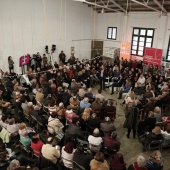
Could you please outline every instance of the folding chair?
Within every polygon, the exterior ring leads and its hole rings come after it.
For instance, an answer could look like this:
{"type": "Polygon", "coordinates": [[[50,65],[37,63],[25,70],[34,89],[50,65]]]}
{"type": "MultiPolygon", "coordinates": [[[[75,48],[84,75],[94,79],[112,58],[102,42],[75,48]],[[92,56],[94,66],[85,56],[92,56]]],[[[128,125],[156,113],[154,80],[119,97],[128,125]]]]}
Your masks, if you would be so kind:
{"type": "Polygon", "coordinates": [[[164,140],[154,140],[156,141],[151,141],[146,147],[145,145],[146,151],[148,148],[149,151],[159,149],[161,152],[162,150],[162,144],[164,140]]]}
{"type": "Polygon", "coordinates": [[[74,161],[73,162],[73,169],[76,170],[87,170],[85,168],[74,161]]]}

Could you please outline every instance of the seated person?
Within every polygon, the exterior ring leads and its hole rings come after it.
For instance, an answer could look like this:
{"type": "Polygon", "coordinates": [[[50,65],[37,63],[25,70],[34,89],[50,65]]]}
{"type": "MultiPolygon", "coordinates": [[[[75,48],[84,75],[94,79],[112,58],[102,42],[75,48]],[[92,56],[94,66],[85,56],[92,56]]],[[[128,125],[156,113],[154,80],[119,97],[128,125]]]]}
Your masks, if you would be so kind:
{"type": "Polygon", "coordinates": [[[49,118],[48,121],[48,127],[49,125],[48,130],[51,134],[55,134],[61,132],[62,132],[62,128],[64,127],[62,123],[60,121],[57,116],[57,113],[56,112],[52,112],[52,113],[49,118]]]}
{"type": "Polygon", "coordinates": [[[10,163],[7,169],[8,170],[18,170],[16,169],[20,170],[24,170],[27,168],[24,166],[20,166],[20,162],[18,160],[14,159],[10,162],[10,163]]]}
{"type": "Polygon", "coordinates": [[[146,80],[143,74],[141,74],[136,83],[135,87],[141,87],[145,86],[145,82],[146,80]]]}
{"type": "Polygon", "coordinates": [[[115,131],[111,133],[111,136],[107,135],[105,135],[103,139],[103,143],[104,147],[105,147],[110,150],[115,150],[117,153],[120,149],[120,147],[121,143],[116,139],[117,137],[117,132],[115,131]]]}
{"type": "Polygon", "coordinates": [[[37,91],[35,99],[36,99],[37,103],[41,105],[43,101],[44,96],[43,91],[43,89],[39,88],[37,91]]]}
{"type": "Polygon", "coordinates": [[[59,104],[56,108],[56,112],[59,120],[60,120],[64,125],[66,120],[65,117],[65,111],[64,104],[62,102],[60,103],[59,104]]]}
{"type": "Polygon", "coordinates": [[[119,95],[118,99],[122,99],[122,94],[124,93],[128,93],[131,87],[131,83],[130,78],[129,80],[127,77],[126,82],[124,86],[120,88],[119,95]]]}
{"type": "Polygon", "coordinates": [[[80,108],[85,109],[83,108],[88,108],[92,105],[89,103],[89,100],[86,96],[84,99],[80,101],[80,108]]]}
{"type": "Polygon", "coordinates": [[[137,158],[136,162],[132,163],[134,164],[129,165],[128,169],[126,170],[148,170],[146,166],[146,162],[145,158],[141,155],[140,154],[137,158]]]}
{"type": "Polygon", "coordinates": [[[121,77],[119,77],[117,82],[115,82],[107,87],[111,87],[112,85],[112,91],[111,95],[114,94],[114,87],[121,87],[123,84],[125,80],[124,79],[121,73],[120,76],[121,77]]]}
{"type": "Polygon", "coordinates": [[[80,102],[76,96],[74,96],[70,98],[70,104],[72,108],[73,109],[77,110],[78,106],[79,108],[80,102]]]}
{"type": "Polygon", "coordinates": [[[90,166],[88,165],[90,165],[90,161],[93,159],[93,155],[89,153],[87,153],[84,151],[84,147],[81,145],[79,145],[74,153],[73,160],[75,162],[86,169],[86,170],[90,170],[90,166]]]}
{"type": "Polygon", "coordinates": [[[1,139],[3,143],[9,143],[11,138],[11,133],[9,133],[4,127],[3,129],[0,125],[0,139],[1,139]]]}
{"type": "Polygon", "coordinates": [[[8,117],[4,115],[2,115],[2,117],[0,121],[0,126],[6,129],[8,124],[8,117]]]}
{"type": "Polygon", "coordinates": [[[113,157],[111,161],[110,160],[110,165],[111,169],[116,170],[126,170],[126,163],[124,161],[123,155],[122,154],[117,152],[113,157]]]}
{"type": "Polygon", "coordinates": [[[78,118],[78,115],[73,112],[73,110],[72,110],[70,105],[68,105],[66,110],[65,113],[65,117],[67,121],[68,125],[69,124],[71,123],[73,118],[78,118]]]}
{"type": "Polygon", "coordinates": [[[65,168],[66,167],[70,169],[74,168],[73,167],[73,162],[72,164],[74,154],[76,150],[75,148],[74,150],[74,146],[73,142],[67,142],[62,148],[61,152],[61,156],[63,159],[62,158],[63,162],[65,168]]]}
{"type": "Polygon", "coordinates": [[[99,98],[101,103],[102,102],[106,99],[105,98],[102,94],[101,95],[102,91],[101,89],[98,89],[98,94],[95,95],[95,98],[99,98]]]}
{"type": "Polygon", "coordinates": [[[162,122],[161,108],[159,107],[155,107],[153,113],[154,111],[154,117],[156,118],[156,122],[162,122]]]}
{"type": "Polygon", "coordinates": [[[143,133],[147,131],[147,132],[151,132],[152,130],[153,129],[154,129],[156,121],[156,117],[155,119],[154,114],[151,110],[150,112],[149,110],[148,117],[143,120],[145,121],[140,121],[138,125],[138,135],[142,135],[143,133]]]}
{"type": "Polygon", "coordinates": [[[21,123],[17,126],[19,127],[19,132],[20,138],[21,144],[22,142],[25,146],[29,146],[31,142],[31,140],[29,136],[29,133],[34,131],[33,130],[33,129],[27,127],[25,123],[21,123]]]}
{"type": "Polygon", "coordinates": [[[160,152],[161,151],[156,150],[158,151],[155,151],[151,154],[149,158],[146,162],[146,166],[148,170],[163,170],[163,167],[164,161],[160,152]]]}
{"type": "Polygon", "coordinates": [[[89,145],[90,150],[93,152],[94,151],[95,152],[100,151],[100,150],[102,146],[103,139],[99,136],[99,130],[98,128],[94,129],[93,134],[94,135],[89,135],[88,139],[89,145]]]}
{"type": "Polygon", "coordinates": [[[96,98],[94,102],[92,103],[91,108],[92,110],[97,111],[102,111],[104,109],[101,103],[101,102],[100,98],[96,98]]]}
{"type": "Polygon", "coordinates": [[[56,104],[55,100],[51,100],[48,105],[48,110],[51,115],[53,113],[51,112],[56,112],[56,104]]]}
{"type": "Polygon", "coordinates": [[[79,119],[76,117],[72,119],[72,122],[69,126],[66,132],[66,135],[72,136],[72,135],[79,138],[84,139],[84,137],[83,133],[80,128],[79,125],[79,119]]]}
{"type": "Polygon", "coordinates": [[[97,127],[98,129],[100,125],[100,122],[102,121],[99,120],[96,114],[97,113],[93,113],[89,119],[88,124],[87,123],[89,133],[92,134],[94,129],[97,127]]]}
{"type": "MultiPolygon", "coordinates": [[[[109,112],[113,113],[113,119],[116,118],[116,107],[112,104],[114,104],[114,101],[113,100],[109,100],[108,105],[104,107],[105,114],[107,114],[107,112],[109,112]]],[[[107,115],[110,116],[110,114],[107,115]]]]}
{"type": "Polygon", "coordinates": [[[82,98],[84,98],[86,92],[85,92],[84,88],[80,88],[78,92],[78,95],[82,98]]]}
{"type": "Polygon", "coordinates": [[[163,147],[169,146],[170,144],[170,128],[169,126],[166,130],[166,131],[161,130],[161,134],[163,135],[164,139],[164,141],[162,145],[163,145],[163,147]]]}
{"type": "Polygon", "coordinates": [[[40,134],[34,133],[33,132],[31,139],[31,148],[32,148],[35,155],[40,156],[41,156],[41,152],[43,144],[44,143],[40,140],[39,135],[40,134]]]}
{"type": "Polygon", "coordinates": [[[92,101],[90,102],[94,101],[94,94],[92,92],[92,88],[89,88],[87,93],[85,94],[85,98],[86,97],[90,100],[88,101],[92,101]]]}
{"type": "Polygon", "coordinates": [[[57,147],[57,150],[55,146],[54,148],[52,145],[54,139],[51,137],[50,136],[47,140],[47,143],[42,146],[42,156],[47,159],[54,163],[55,165],[57,162],[57,161],[60,157],[60,147],[57,147]]]}
{"type": "Polygon", "coordinates": [[[15,120],[16,119],[13,118],[9,119],[8,123],[9,122],[8,126],[7,124],[7,131],[11,133],[12,136],[14,136],[18,135],[19,130],[18,126],[15,122],[15,120]]]}
{"type": "Polygon", "coordinates": [[[143,149],[145,152],[145,150],[149,144],[153,141],[159,140],[163,140],[164,139],[162,133],[161,135],[161,130],[159,126],[157,126],[152,130],[153,131],[149,133],[145,138],[143,145],[144,145],[143,149]]]}
{"type": "Polygon", "coordinates": [[[79,124],[83,132],[86,132],[87,128],[87,125],[90,117],[90,113],[91,109],[89,108],[85,108],[82,114],[81,115],[79,122],[80,120],[80,124],[79,124]]]}
{"type": "Polygon", "coordinates": [[[100,129],[103,133],[105,135],[109,135],[114,131],[116,130],[115,125],[114,127],[113,121],[112,123],[109,117],[105,117],[105,118],[104,122],[101,122],[100,125],[100,129]]]}
{"type": "Polygon", "coordinates": [[[110,168],[105,158],[103,153],[101,152],[97,152],[94,158],[94,159],[91,160],[90,165],[91,170],[95,169],[104,170],[109,170],[110,168]]]}

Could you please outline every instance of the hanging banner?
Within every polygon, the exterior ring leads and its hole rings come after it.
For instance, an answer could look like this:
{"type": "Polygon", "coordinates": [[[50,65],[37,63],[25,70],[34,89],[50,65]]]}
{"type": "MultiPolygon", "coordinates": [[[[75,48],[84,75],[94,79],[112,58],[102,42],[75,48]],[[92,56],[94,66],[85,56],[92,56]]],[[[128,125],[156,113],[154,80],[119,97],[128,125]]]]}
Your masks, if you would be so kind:
{"type": "Polygon", "coordinates": [[[145,47],[143,61],[144,63],[148,63],[149,65],[151,64],[160,66],[161,65],[162,57],[163,50],[161,49],[151,48],[145,47]]]}
{"type": "Polygon", "coordinates": [[[130,59],[130,55],[131,45],[129,42],[121,42],[120,54],[120,58],[126,59],[129,60],[130,59]]]}
{"type": "Polygon", "coordinates": [[[21,56],[19,62],[19,66],[22,67],[20,66],[28,65],[29,64],[31,59],[30,55],[25,55],[27,56],[21,56]]]}

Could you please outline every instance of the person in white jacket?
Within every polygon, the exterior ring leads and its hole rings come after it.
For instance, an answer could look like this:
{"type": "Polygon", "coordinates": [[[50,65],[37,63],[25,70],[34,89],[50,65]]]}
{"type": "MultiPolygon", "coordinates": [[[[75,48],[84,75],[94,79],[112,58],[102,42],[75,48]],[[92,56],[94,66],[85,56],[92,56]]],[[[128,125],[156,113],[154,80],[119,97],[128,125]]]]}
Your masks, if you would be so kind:
{"type": "Polygon", "coordinates": [[[62,128],[65,127],[63,125],[57,117],[57,113],[56,112],[52,112],[52,113],[49,118],[48,121],[48,130],[51,134],[58,133],[62,132],[62,128]]]}

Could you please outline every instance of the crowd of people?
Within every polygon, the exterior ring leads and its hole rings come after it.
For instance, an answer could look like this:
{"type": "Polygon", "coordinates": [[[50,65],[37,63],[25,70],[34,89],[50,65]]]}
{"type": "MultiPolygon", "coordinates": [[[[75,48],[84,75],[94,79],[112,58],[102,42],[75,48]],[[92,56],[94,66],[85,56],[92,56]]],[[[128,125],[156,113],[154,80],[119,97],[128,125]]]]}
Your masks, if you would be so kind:
{"type": "Polygon", "coordinates": [[[154,151],[147,160],[140,154],[135,162],[128,167],[124,161],[123,154],[119,152],[122,143],[117,138],[118,133],[114,123],[116,116],[116,110],[117,102],[112,96],[108,99],[102,95],[102,90],[106,91],[110,86],[112,90],[111,95],[117,90],[118,90],[118,99],[122,99],[124,93],[128,93],[124,99],[122,105],[126,104],[125,122],[123,126],[127,129],[127,138],[130,138],[130,133],[133,129],[133,139],[137,135],[143,146],[143,152],[150,146],[151,142],[157,140],[161,141],[165,147],[170,146],[170,130],[169,101],[170,97],[169,90],[170,82],[169,77],[170,71],[160,66],[149,65],[141,61],[123,60],[105,61],[99,56],[91,60],[84,60],[80,61],[72,55],[66,63],[66,56],[63,51],[59,55],[59,63],[55,62],[54,65],[44,54],[42,58],[38,52],[33,64],[30,64],[23,80],[14,71],[14,63],[11,57],[8,58],[9,68],[9,72],[0,71],[0,106],[2,111],[0,125],[0,167],[8,167],[7,170],[18,169],[72,169],[77,165],[79,169],[94,170],[126,170],[126,166],[129,170],[159,170],[163,169],[163,160],[160,151],[154,151]],[[25,147],[36,157],[38,157],[39,163],[29,159],[23,155],[19,157],[15,154],[9,153],[10,149],[14,149],[12,146],[18,145],[19,141],[21,147],[25,147]],[[91,89],[99,86],[98,93],[94,94],[91,89]],[[46,166],[41,164],[48,161],[46,166]],[[110,83],[105,83],[107,78],[110,83]]]}

